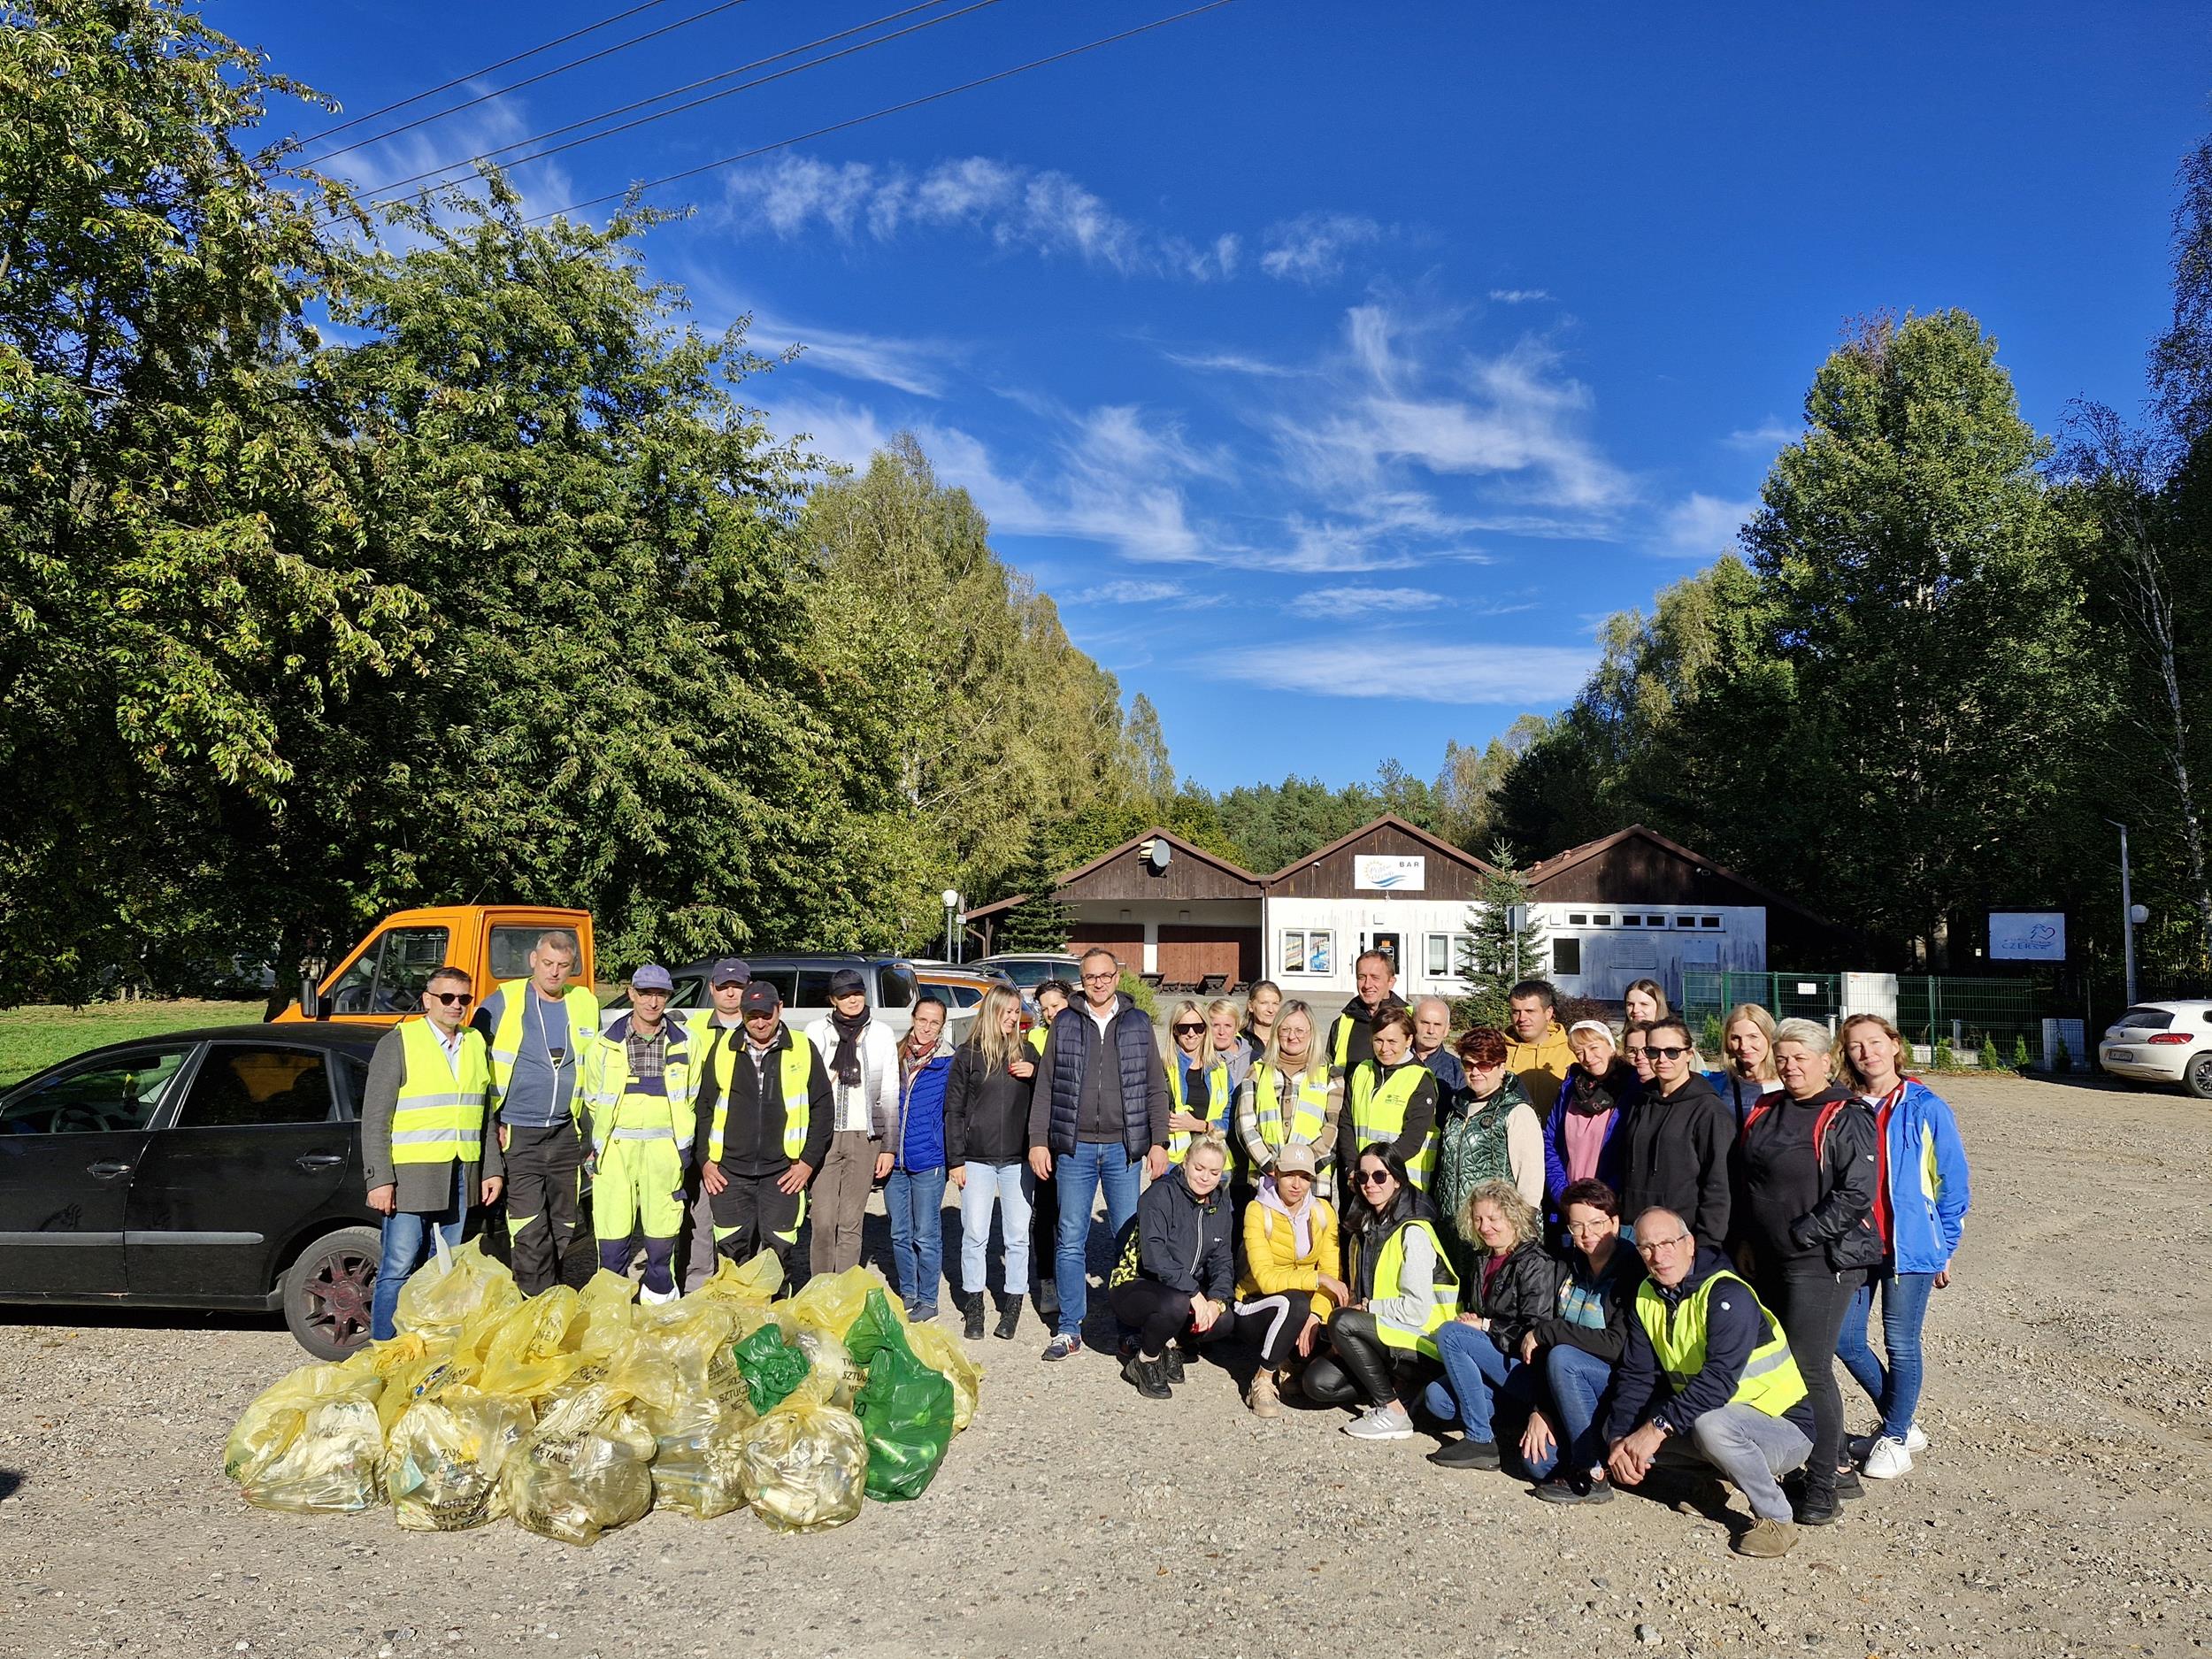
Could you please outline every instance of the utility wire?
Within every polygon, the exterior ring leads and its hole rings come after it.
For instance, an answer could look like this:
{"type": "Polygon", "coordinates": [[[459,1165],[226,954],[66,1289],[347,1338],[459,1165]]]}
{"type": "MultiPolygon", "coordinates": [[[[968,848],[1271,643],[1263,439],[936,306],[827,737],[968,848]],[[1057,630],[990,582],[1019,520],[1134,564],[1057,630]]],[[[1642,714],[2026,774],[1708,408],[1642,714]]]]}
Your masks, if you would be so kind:
{"type": "Polygon", "coordinates": [[[296,141],[303,148],[357,126],[495,72],[666,3],[666,0],[644,0],[628,9],[427,89],[388,104],[296,141]]]}
{"type": "MultiPolygon", "coordinates": [[[[473,166],[510,151],[610,119],[819,46],[943,4],[943,0],[926,0],[920,4],[684,86],[456,161],[448,162],[362,193],[362,201],[372,202],[426,180],[473,166]]],[[[998,0],[972,0],[967,5],[739,84],[498,165],[518,166],[619,134],[851,55],[1002,3],[998,0]]],[[[426,188],[440,188],[460,180],[457,176],[426,188]]]]}
{"type": "MultiPolygon", "coordinates": [[[[571,70],[611,57],[632,47],[744,4],[749,0],[724,0],[668,24],[637,35],[479,96],[350,142],[300,165],[319,168],[335,157],[387,140],[489,101],[500,98],[571,70]]],[[[406,102],[416,102],[429,93],[406,102]]]]}
{"type": "Polygon", "coordinates": [[[1233,4],[1234,0],[1210,0],[1202,4],[960,84],[707,163],[530,217],[525,223],[537,223],[612,201],[626,199],[664,186],[904,111],[1124,41],[1233,4]]]}

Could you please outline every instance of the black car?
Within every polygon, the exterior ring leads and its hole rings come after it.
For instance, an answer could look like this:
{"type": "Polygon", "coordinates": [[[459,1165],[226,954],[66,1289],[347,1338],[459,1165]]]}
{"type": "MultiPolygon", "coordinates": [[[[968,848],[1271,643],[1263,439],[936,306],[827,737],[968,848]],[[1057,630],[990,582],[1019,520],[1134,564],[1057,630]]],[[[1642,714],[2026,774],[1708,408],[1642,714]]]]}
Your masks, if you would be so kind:
{"type": "Polygon", "coordinates": [[[371,1054],[381,1031],[333,1024],[231,1025],[113,1044],[61,1063],[0,1094],[0,1301],[282,1310],[293,1334],[318,1357],[337,1358],[366,1340],[379,1248],[379,1217],[366,1207],[357,1121],[371,1054]]]}

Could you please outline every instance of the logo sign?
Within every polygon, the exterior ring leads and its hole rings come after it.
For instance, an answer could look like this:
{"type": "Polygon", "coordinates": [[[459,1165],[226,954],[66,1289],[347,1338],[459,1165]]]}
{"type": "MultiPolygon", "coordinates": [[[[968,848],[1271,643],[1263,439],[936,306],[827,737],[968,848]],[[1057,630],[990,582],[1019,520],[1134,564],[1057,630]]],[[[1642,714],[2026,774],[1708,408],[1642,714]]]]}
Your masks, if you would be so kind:
{"type": "Polygon", "coordinates": [[[1990,959],[2061,963],[2066,959],[2064,912],[1991,912],[1989,918],[1990,959]]]}
{"type": "Polygon", "coordinates": [[[1356,855],[1355,860],[1355,889],[1419,893],[1424,889],[1425,858],[1420,856],[1356,855]]]}

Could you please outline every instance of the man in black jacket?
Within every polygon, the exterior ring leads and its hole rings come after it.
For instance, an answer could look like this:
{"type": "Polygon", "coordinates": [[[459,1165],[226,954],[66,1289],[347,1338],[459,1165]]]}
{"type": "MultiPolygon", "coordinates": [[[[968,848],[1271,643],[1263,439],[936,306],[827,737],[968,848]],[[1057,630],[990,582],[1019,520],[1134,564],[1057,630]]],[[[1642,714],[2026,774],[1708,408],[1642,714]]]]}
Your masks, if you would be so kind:
{"type": "Polygon", "coordinates": [[[1372,1057],[1373,1020],[1386,1008],[1404,1009],[1407,1003],[1394,993],[1395,963],[1388,954],[1377,949],[1362,952],[1354,964],[1356,993],[1331,1024],[1328,1035],[1328,1050],[1333,1075],[1346,1077],[1362,1062],[1372,1057]]]}
{"type": "Polygon", "coordinates": [[[743,1041],[726,1045],[707,1087],[718,1091],[707,1110],[710,1127],[701,1182],[710,1196],[718,1251],[742,1263],[763,1248],[775,1252],[789,1286],[796,1236],[805,1213],[805,1188],[826,1154],[834,1119],[834,1101],[827,1071],[809,1039],[793,1033],[783,1022],[780,994],[770,982],[755,979],[745,987],[741,1001],[743,1041]]]}
{"type": "Polygon", "coordinates": [[[1648,1030],[1647,1050],[1655,1079],[1619,1133],[1626,1143],[1623,1153],[1621,1215],[1629,1218],[1653,1206],[1667,1209],[1685,1218],[1701,1247],[1719,1249],[1728,1241],[1731,1219],[1730,1156],[1735,1132],[1732,1114],[1712,1087],[1691,1065],[1692,1046],[1686,1023],[1669,1017],[1654,1023],[1648,1030]]]}

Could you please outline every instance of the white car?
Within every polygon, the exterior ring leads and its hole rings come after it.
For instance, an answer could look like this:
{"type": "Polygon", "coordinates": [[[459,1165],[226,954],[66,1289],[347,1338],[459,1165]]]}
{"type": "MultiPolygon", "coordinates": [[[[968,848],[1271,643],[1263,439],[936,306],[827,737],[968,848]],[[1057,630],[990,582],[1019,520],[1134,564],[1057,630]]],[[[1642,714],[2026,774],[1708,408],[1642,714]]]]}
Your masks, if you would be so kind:
{"type": "Polygon", "coordinates": [[[2121,1078],[2142,1083],[2179,1084],[2198,1099],[2212,1100],[2212,1001],[2193,1000],[2139,1003],[2128,1009],[2105,1033],[2099,1047],[2099,1064],[2105,1071],[2121,1078]]]}

